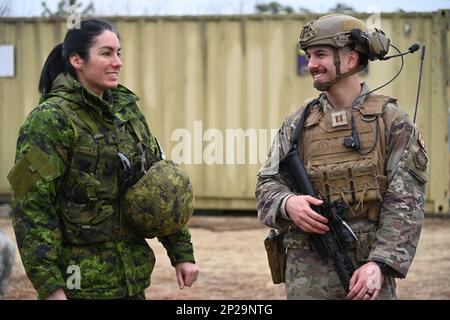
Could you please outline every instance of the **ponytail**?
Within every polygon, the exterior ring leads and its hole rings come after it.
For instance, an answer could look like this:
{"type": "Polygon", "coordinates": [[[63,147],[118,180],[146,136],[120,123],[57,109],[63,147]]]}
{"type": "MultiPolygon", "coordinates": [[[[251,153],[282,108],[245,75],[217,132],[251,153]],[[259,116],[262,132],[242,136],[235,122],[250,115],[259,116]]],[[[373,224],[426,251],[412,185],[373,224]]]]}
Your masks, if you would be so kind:
{"type": "Polygon", "coordinates": [[[66,71],[66,64],[63,57],[63,44],[61,43],[56,45],[50,53],[42,69],[38,88],[40,93],[43,94],[50,92],[52,84],[57,75],[62,72],[66,71]]]}

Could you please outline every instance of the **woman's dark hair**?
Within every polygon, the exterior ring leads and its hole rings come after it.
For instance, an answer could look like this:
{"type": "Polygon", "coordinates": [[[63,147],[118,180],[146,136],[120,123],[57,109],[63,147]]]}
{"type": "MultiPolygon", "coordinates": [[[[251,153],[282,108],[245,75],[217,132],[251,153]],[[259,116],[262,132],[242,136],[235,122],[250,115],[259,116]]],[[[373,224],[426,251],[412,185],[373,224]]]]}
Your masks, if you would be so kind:
{"type": "Polygon", "coordinates": [[[90,19],[81,22],[79,26],[76,26],[68,31],[65,36],[63,43],[56,45],[50,53],[42,69],[38,88],[40,93],[43,94],[48,93],[51,89],[54,79],[62,72],[67,72],[76,78],[76,74],[74,69],[69,60],[70,56],[73,54],[78,54],[83,60],[89,60],[89,50],[98,36],[106,30],[113,31],[119,38],[119,36],[112,24],[107,21],[99,19],[90,19]]]}

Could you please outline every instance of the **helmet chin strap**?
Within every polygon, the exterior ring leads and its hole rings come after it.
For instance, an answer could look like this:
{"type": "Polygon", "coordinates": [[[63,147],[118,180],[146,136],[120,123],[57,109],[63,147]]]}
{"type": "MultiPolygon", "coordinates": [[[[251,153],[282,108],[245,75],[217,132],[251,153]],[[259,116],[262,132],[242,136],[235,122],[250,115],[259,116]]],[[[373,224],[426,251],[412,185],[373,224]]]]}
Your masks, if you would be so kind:
{"type": "Polygon", "coordinates": [[[334,48],[333,50],[334,54],[334,63],[336,70],[336,77],[333,79],[329,81],[324,82],[314,81],[313,86],[318,90],[323,92],[328,90],[336,83],[342,79],[359,72],[364,69],[364,66],[360,65],[355,69],[344,73],[341,73],[340,66],[340,58],[338,53],[338,49],[334,48]]]}

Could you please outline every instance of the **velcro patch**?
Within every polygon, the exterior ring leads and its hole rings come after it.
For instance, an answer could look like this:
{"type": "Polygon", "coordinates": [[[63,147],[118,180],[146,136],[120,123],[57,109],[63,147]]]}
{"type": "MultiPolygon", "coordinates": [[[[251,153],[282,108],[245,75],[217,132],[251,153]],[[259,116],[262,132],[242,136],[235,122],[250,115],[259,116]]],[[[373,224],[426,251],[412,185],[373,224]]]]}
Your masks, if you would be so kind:
{"type": "Polygon", "coordinates": [[[346,111],[336,111],[338,112],[333,112],[331,113],[332,123],[332,127],[336,127],[346,125],[348,124],[346,111]]]}
{"type": "Polygon", "coordinates": [[[422,171],[426,171],[428,162],[428,159],[423,148],[420,148],[418,152],[415,155],[415,160],[414,158],[416,168],[422,171]]]}
{"type": "Polygon", "coordinates": [[[22,159],[17,162],[7,177],[16,196],[22,197],[36,185],[38,181],[43,181],[41,180],[49,181],[53,179],[57,176],[57,172],[56,167],[42,150],[38,147],[34,146],[24,155],[22,159]]]}

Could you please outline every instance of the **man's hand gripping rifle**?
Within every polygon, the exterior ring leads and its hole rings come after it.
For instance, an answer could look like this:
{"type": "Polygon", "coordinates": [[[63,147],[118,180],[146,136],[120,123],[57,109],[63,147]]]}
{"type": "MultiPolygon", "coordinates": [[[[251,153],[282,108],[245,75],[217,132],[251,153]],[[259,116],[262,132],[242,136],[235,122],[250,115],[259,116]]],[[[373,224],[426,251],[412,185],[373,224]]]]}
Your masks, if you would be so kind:
{"type": "MultiPolygon", "coordinates": [[[[355,269],[351,261],[346,254],[345,249],[352,241],[357,240],[357,237],[348,225],[342,218],[344,211],[347,207],[342,200],[337,201],[330,203],[326,199],[322,199],[323,203],[320,207],[312,206],[312,209],[316,212],[327,218],[329,222],[329,231],[324,234],[310,234],[310,239],[312,247],[320,256],[322,259],[329,258],[333,259],[335,268],[344,289],[349,293],[349,285],[350,279],[355,269]]],[[[288,168],[288,173],[295,184],[297,190],[304,195],[309,195],[316,198],[318,197],[309,179],[304,166],[299,156],[298,148],[292,148],[284,160],[288,168]]]]}

